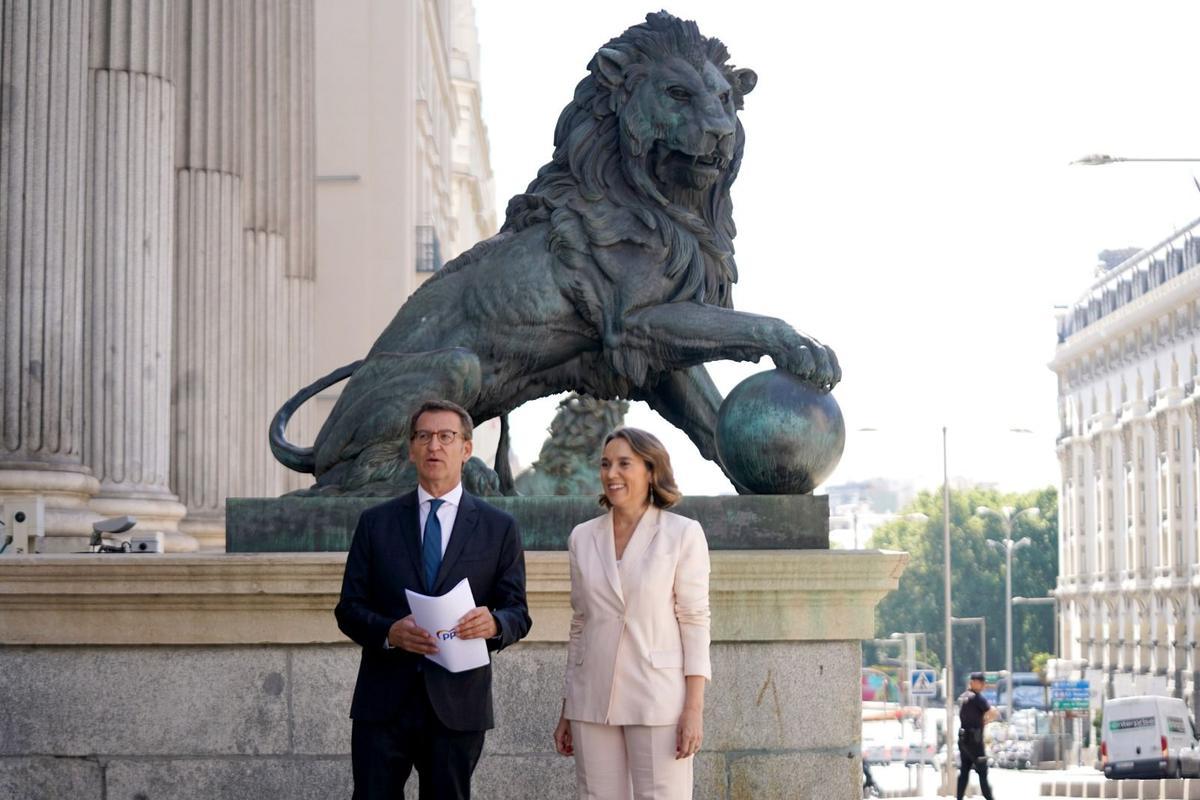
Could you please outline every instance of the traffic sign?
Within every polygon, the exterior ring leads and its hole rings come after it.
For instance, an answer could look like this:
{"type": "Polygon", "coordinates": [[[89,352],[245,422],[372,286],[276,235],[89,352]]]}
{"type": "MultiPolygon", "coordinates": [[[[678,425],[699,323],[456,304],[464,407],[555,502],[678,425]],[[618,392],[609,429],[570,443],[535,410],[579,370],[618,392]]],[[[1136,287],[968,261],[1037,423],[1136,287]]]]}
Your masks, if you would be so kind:
{"type": "Polygon", "coordinates": [[[936,689],[937,677],[934,670],[926,669],[911,670],[910,677],[910,692],[913,697],[932,697],[936,696],[936,689]]]}
{"type": "Polygon", "coordinates": [[[1051,700],[1052,708],[1056,710],[1088,710],[1090,706],[1090,685],[1088,681],[1079,681],[1059,680],[1053,682],[1051,686],[1051,700]]]}

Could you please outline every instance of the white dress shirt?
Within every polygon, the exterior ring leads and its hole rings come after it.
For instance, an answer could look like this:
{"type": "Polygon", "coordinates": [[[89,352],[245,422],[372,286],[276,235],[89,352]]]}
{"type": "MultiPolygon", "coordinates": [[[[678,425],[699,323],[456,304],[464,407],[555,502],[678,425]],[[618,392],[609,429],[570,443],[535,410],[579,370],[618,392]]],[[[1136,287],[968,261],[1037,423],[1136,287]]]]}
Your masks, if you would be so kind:
{"type": "Polygon", "coordinates": [[[440,499],[444,501],[438,509],[437,514],[441,527],[441,550],[444,557],[457,515],[463,492],[463,488],[461,482],[439,498],[434,497],[422,487],[418,486],[417,492],[419,505],[419,531],[422,544],[431,505],[432,499],[440,499]]]}
{"type": "MultiPolygon", "coordinates": [[[[417,490],[419,507],[419,533],[420,539],[423,545],[423,537],[431,506],[431,500],[440,499],[444,501],[438,509],[438,519],[441,525],[441,550],[444,557],[449,539],[457,516],[459,506],[463,492],[463,488],[461,482],[440,498],[436,498],[419,485],[417,490]]],[[[384,649],[392,649],[392,645],[385,638],[384,649]]]]}

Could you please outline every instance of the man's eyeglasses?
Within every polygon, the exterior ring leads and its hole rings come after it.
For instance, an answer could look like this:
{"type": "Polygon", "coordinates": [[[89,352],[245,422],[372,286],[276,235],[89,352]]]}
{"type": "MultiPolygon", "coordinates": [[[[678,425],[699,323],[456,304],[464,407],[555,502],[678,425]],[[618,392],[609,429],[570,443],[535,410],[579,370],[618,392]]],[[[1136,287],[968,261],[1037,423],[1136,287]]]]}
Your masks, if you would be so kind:
{"type": "Polygon", "coordinates": [[[413,432],[411,438],[413,442],[423,446],[429,444],[435,436],[441,445],[447,446],[451,445],[457,438],[462,435],[460,432],[446,429],[437,431],[419,430],[413,432]]]}

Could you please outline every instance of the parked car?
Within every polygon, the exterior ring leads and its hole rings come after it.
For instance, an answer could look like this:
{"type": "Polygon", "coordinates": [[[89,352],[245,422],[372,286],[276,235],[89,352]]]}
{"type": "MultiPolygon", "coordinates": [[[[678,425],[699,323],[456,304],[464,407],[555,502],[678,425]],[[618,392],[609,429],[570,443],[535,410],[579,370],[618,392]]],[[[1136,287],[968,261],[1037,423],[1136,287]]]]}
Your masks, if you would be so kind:
{"type": "Polygon", "coordinates": [[[904,763],[906,767],[915,765],[924,764],[937,767],[936,748],[932,742],[924,741],[911,741],[906,744],[904,758],[904,763]]]}
{"type": "Polygon", "coordinates": [[[1200,746],[1194,724],[1182,699],[1156,696],[1135,696],[1110,699],[1104,704],[1101,735],[1101,764],[1107,778],[1200,777],[1200,746]]]}
{"type": "MultiPolygon", "coordinates": [[[[1048,689],[1037,674],[1032,672],[1013,672],[1013,712],[1028,709],[1049,710],[1048,689]]],[[[1010,704],[1007,691],[1008,683],[1006,678],[1001,677],[995,685],[989,685],[984,692],[985,698],[1000,711],[1003,717],[1007,717],[1010,704]]]]}
{"type": "Polygon", "coordinates": [[[863,741],[862,752],[864,761],[870,764],[888,764],[892,761],[893,755],[893,748],[889,742],[874,740],[863,741]]]}

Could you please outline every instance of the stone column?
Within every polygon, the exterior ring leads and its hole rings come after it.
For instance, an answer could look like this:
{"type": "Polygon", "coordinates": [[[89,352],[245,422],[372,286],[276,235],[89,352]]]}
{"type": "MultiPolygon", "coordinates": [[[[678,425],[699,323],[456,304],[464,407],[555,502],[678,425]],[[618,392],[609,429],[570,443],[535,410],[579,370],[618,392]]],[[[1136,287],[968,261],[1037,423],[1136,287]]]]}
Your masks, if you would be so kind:
{"type": "MultiPolygon", "coordinates": [[[[243,243],[246,346],[242,387],[244,493],[253,496],[270,496],[311,484],[311,476],[292,473],[273,460],[266,443],[267,426],[275,412],[289,396],[315,378],[312,334],[315,269],[314,241],[315,165],[313,99],[313,10],[311,0],[266,0],[256,6],[244,38],[249,73],[244,101],[245,146],[242,152],[244,230],[243,243]]],[[[302,408],[293,419],[287,435],[294,441],[312,441],[311,409],[302,408]]]]}
{"type": "Polygon", "coordinates": [[[83,374],[82,369],[84,186],[84,162],[86,145],[88,12],[86,0],[0,0],[0,331],[3,337],[0,346],[0,499],[17,494],[37,494],[45,497],[47,550],[76,549],[86,541],[94,515],[86,504],[100,486],[83,461],[83,374]]]}
{"type": "Polygon", "coordinates": [[[238,0],[181,0],[175,51],[176,107],[176,232],[174,361],[173,365],[171,486],[188,509],[179,529],[195,537],[204,549],[221,549],[224,541],[224,500],[241,487],[242,416],[239,412],[244,342],[242,292],[244,279],[241,233],[243,227],[241,162],[243,99],[246,71],[242,41],[252,9],[258,6],[238,0]]]}
{"type": "Polygon", "coordinates": [[[90,504],[101,516],[136,515],[140,530],[166,531],[169,550],[196,550],[196,540],[177,533],[178,522],[187,510],[169,490],[174,195],[175,91],[169,66],[177,6],[173,0],[91,0],[87,222],[85,240],[85,355],[84,460],[100,481],[100,493],[90,504]]]}

